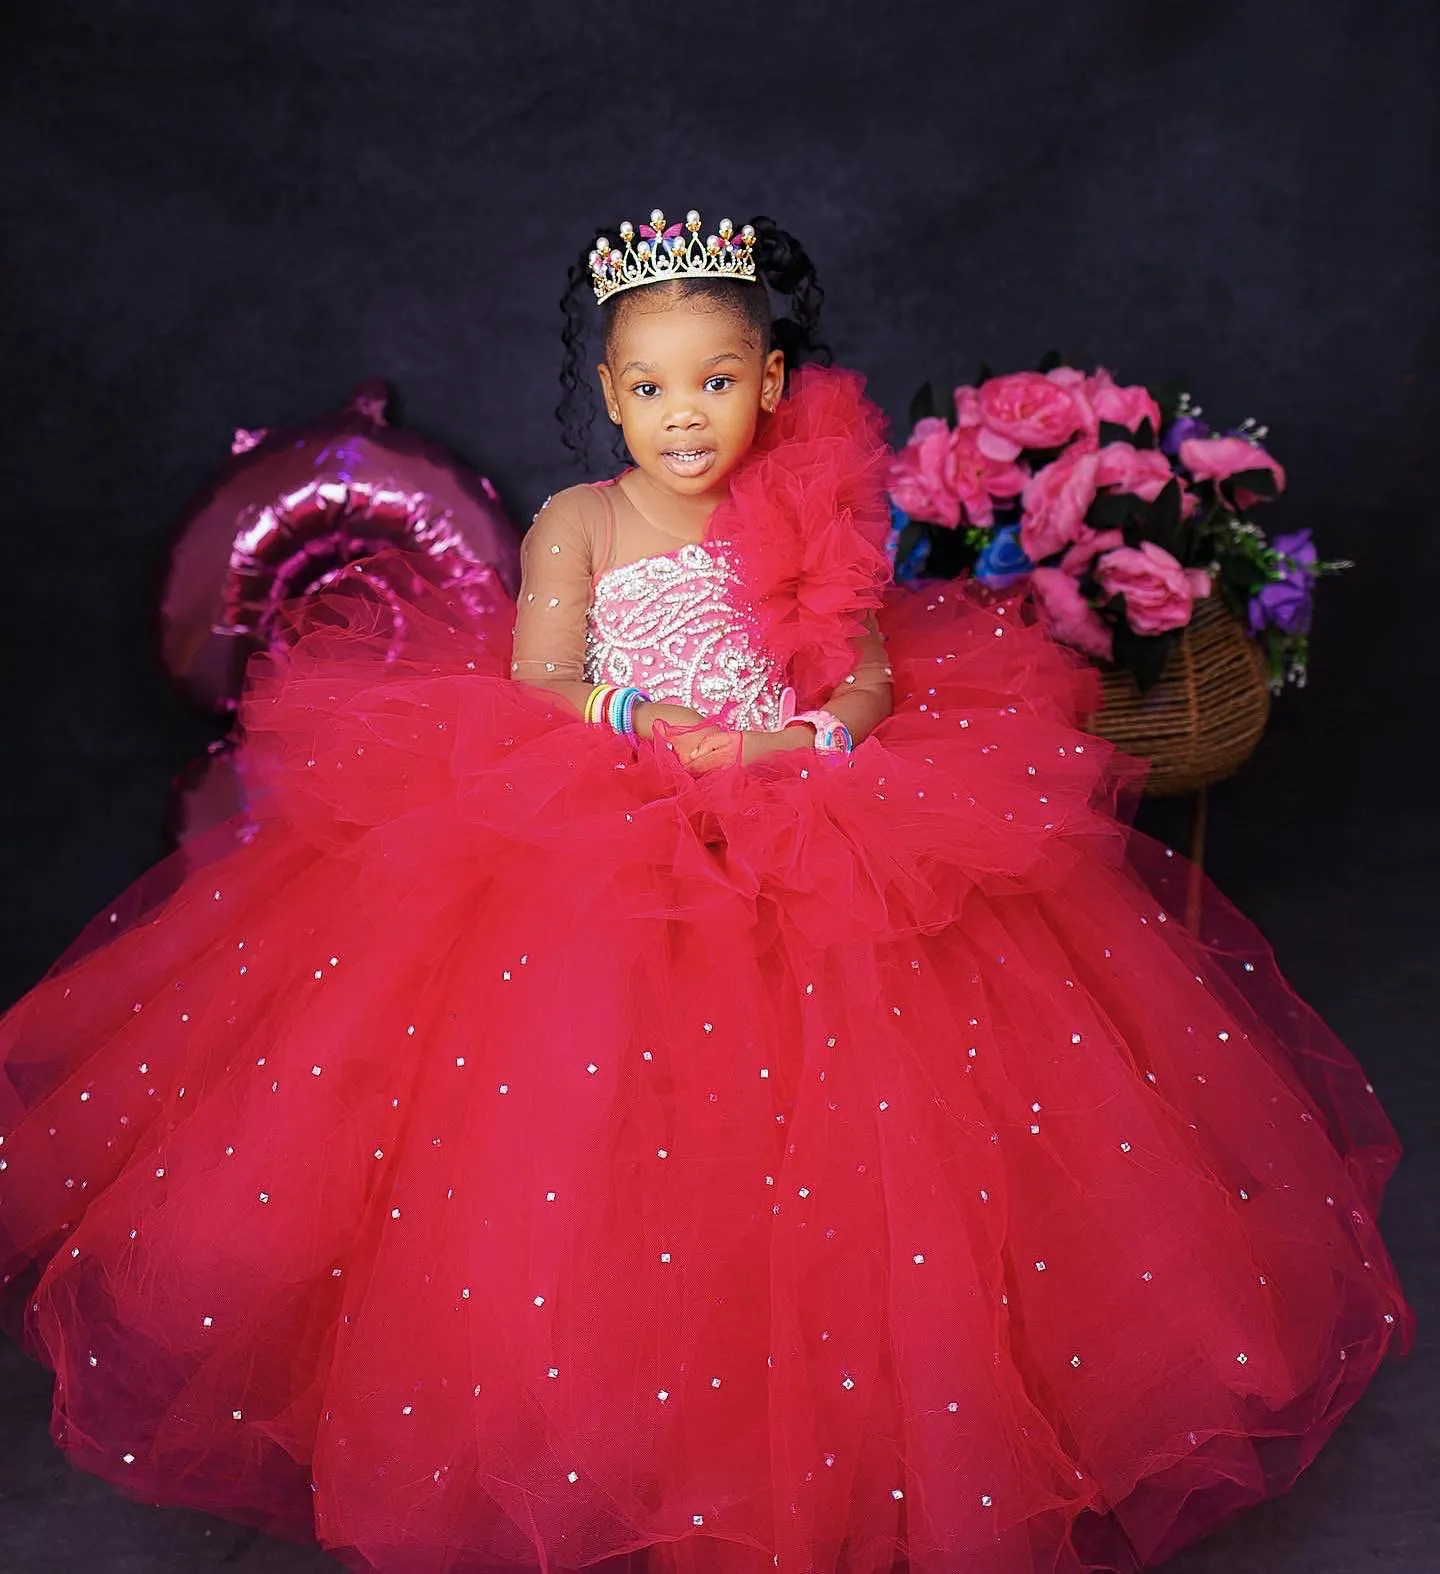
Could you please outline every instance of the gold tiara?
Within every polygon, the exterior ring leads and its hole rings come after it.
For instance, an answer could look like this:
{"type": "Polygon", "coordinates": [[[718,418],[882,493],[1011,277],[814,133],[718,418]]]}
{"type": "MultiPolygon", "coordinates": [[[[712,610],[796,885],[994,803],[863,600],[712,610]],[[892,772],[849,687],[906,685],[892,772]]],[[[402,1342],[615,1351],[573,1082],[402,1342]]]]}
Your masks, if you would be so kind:
{"type": "Polygon", "coordinates": [[[597,304],[619,292],[642,285],[681,278],[731,278],[755,283],[756,274],[753,250],[757,233],[748,223],[737,234],[730,219],[721,220],[717,233],[701,240],[702,219],[696,210],[688,211],[684,223],[668,227],[662,210],[652,210],[649,224],[636,229],[628,220],[620,225],[618,247],[605,236],[597,237],[589,261],[597,304]]]}

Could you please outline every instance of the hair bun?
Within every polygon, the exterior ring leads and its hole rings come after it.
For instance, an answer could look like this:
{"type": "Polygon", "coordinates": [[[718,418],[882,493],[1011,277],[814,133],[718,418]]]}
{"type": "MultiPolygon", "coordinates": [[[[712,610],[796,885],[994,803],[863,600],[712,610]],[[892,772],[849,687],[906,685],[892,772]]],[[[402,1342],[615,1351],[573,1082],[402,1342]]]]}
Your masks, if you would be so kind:
{"type": "Polygon", "coordinates": [[[776,294],[788,298],[788,312],[771,323],[772,344],[783,351],[788,370],[807,358],[830,364],[830,349],[819,337],[820,318],[824,297],[812,259],[800,242],[766,215],[758,215],[750,221],[757,233],[754,247],[757,275],[776,294]]]}
{"type": "Polygon", "coordinates": [[[789,233],[778,227],[772,219],[762,215],[752,220],[757,236],[754,249],[757,270],[771,288],[784,295],[792,295],[802,282],[814,276],[814,266],[801,244],[789,233]]]}

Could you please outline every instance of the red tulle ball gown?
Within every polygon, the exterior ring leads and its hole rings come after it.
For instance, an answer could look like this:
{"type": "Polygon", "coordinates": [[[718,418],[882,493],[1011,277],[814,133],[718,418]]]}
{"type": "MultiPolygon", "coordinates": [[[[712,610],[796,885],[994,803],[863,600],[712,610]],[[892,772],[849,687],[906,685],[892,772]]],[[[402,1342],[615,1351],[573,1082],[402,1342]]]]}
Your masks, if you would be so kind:
{"type": "Polygon", "coordinates": [[[661,1568],[994,1574],[1129,1567],[1153,1561],[1297,1476],[1410,1325],[1374,1216],[1397,1142],[1361,1070],[1279,978],[1261,939],[1222,903],[1202,945],[1136,869],[1152,852],[1111,815],[1117,762],[1074,721],[1092,702],[1091,675],[1016,615],[955,588],[885,592],[878,425],[849,374],[813,372],[799,379],[698,546],[652,554],[597,575],[585,659],[591,678],[634,672],[660,696],[762,726],[787,681],[812,705],[844,680],[863,621],[877,606],[894,670],[896,711],[848,760],[794,753],[692,779],[662,746],[631,748],[507,675],[509,624],[446,626],[444,607],[415,610],[408,657],[386,663],[361,595],[340,594],[286,662],[254,673],[243,715],[264,818],[258,834],[44,981],[2,1021],[0,1255],[31,1346],[57,1372],[55,1435],[76,1462],[145,1500],[192,1505],[336,1548],[352,1566],[395,1573],[586,1566],[630,1552],[661,1568]]]}

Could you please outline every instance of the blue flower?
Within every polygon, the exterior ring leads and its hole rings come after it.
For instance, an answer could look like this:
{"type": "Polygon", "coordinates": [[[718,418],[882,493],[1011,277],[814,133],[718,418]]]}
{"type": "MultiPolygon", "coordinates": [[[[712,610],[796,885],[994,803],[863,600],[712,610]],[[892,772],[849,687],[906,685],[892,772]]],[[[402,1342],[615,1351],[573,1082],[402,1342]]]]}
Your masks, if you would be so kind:
{"type": "Polygon", "coordinates": [[[899,554],[899,546],[902,533],[911,520],[891,499],[890,505],[891,527],[885,547],[893,565],[895,581],[900,584],[922,575],[930,554],[931,539],[928,531],[922,528],[902,558],[899,554]]]}
{"type": "Polygon", "coordinates": [[[1000,527],[993,532],[977,559],[974,570],[976,579],[993,589],[1007,589],[1029,574],[1033,566],[1019,544],[1019,525],[1011,523],[1000,527]]]}
{"type": "Polygon", "coordinates": [[[892,499],[888,499],[890,525],[885,544],[885,552],[895,566],[900,539],[905,527],[909,521],[908,516],[892,499]]]}

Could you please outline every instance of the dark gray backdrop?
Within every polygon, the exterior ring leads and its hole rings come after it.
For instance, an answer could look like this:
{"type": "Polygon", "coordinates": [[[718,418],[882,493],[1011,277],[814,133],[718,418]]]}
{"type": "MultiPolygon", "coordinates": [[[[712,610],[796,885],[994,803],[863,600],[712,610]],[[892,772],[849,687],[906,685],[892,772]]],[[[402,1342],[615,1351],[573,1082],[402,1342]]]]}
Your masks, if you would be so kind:
{"type": "MultiPolygon", "coordinates": [[[[404,417],[494,477],[518,521],[569,479],[553,419],[564,268],[602,220],[694,205],[712,217],[766,210],[804,238],[823,271],[830,342],[898,419],[919,380],[968,380],[981,359],[1010,370],[1054,347],[1138,381],[1181,375],[1214,418],[1268,420],[1292,489],[1270,516],[1360,566],[1324,587],[1310,689],[1281,703],[1256,761],[1213,796],[1210,868],[1274,937],[1284,966],[1360,1052],[1411,1144],[1390,1226],[1415,1296],[1436,1306],[1434,1231],[1421,1189],[1434,1172],[1433,972],[1434,786],[1413,755],[1431,728],[1438,529],[1431,482],[1438,379],[1434,103],[1440,11],[1431,0],[1106,0],[1077,4],[623,3],[506,5],[463,0],[50,0],[8,8],[0,27],[0,429],[4,555],[0,1002],[18,994],[92,913],[160,851],[166,783],[214,730],[170,693],[153,653],[157,581],[175,522],[226,452],[235,426],[300,421],[340,402],[359,377],[379,373],[397,388],[404,417]]],[[[1416,1567],[1435,1462],[1436,1354],[1426,1345],[1403,1377],[1384,1377],[1302,1501],[1326,1526],[1301,1552],[1313,1571],[1352,1534],[1416,1567]]],[[[1214,1568],[1279,1567],[1284,1507],[1231,1543],[1214,1568]]]]}
{"type": "Polygon", "coordinates": [[[364,374],[391,380],[406,418],[493,476],[518,520],[570,478],[553,419],[564,267],[601,221],[651,208],[770,212],[804,239],[823,270],[831,342],[899,419],[917,382],[1027,365],[1052,346],[1151,383],[1179,373],[1217,419],[1264,418],[1293,483],[1277,521],[1313,525],[1325,551],[1359,560],[1350,578],[1325,586],[1311,692],[1284,705],[1274,731],[1337,740],[1326,769],[1397,774],[1407,713],[1416,677],[1437,671],[1423,613],[1438,559],[1428,465],[1438,407],[1433,149],[1437,14],[1424,0],[1213,0],[1203,8],[1122,0],[1076,5],[687,4],[504,5],[378,0],[46,0],[0,27],[4,288],[0,407],[9,585],[3,722],[7,908],[0,995],[23,988],[79,923],[158,850],[153,824],[166,779],[204,736],[166,689],[152,657],[156,577],[183,506],[223,459],[234,426],[297,421],[336,404],[364,374]]]}

